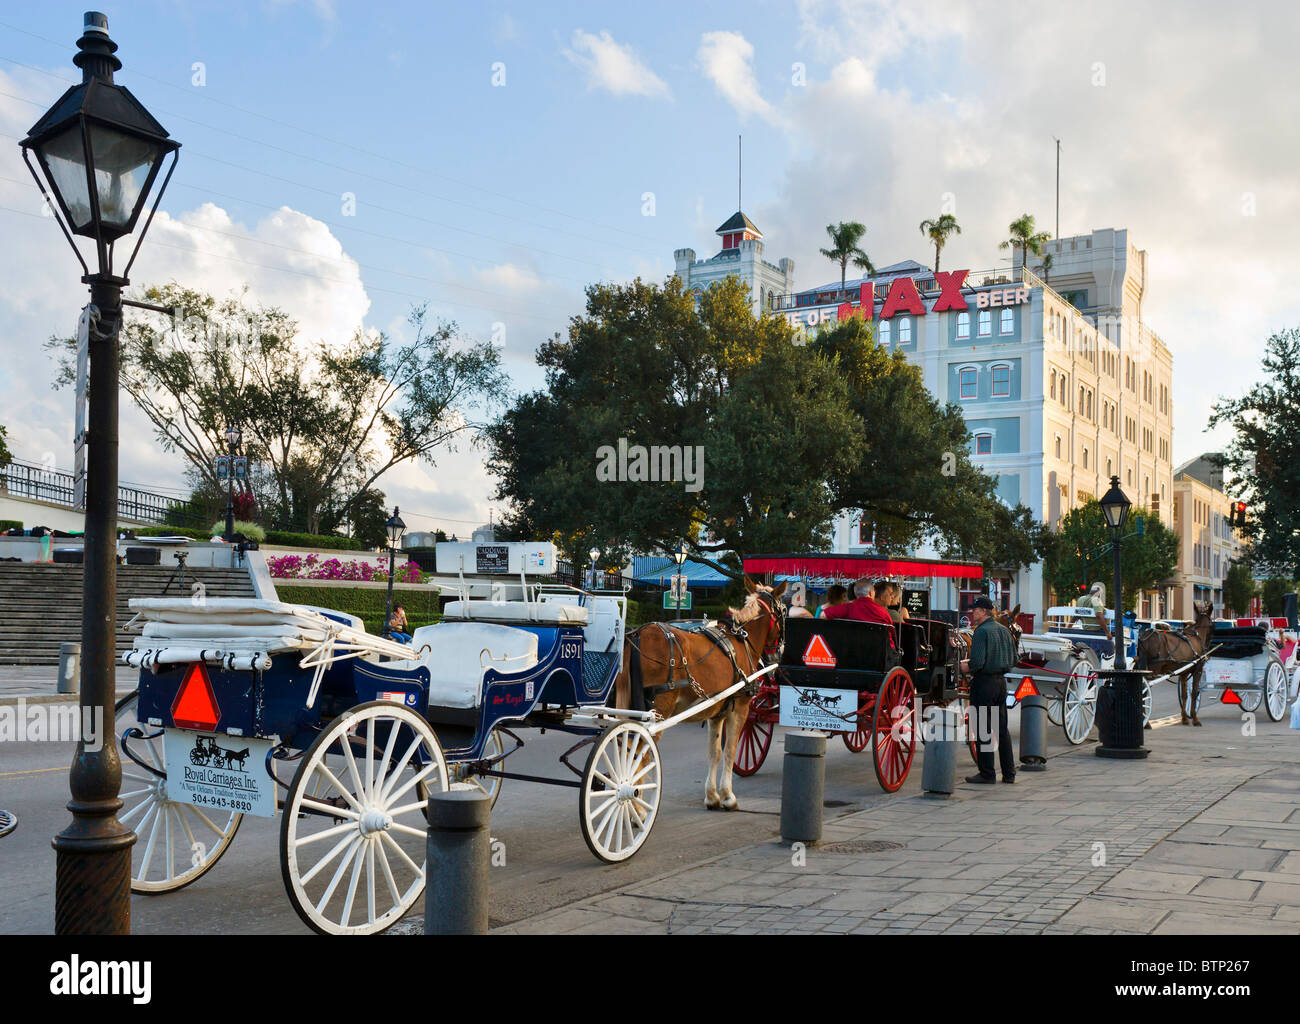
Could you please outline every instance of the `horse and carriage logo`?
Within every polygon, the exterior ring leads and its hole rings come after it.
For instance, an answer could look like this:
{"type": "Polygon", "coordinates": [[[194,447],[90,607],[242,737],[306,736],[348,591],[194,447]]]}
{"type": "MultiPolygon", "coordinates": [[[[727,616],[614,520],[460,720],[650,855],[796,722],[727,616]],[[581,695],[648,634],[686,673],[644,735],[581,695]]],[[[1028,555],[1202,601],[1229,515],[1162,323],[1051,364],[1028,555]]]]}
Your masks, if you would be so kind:
{"type": "Polygon", "coordinates": [[[217,745],[215,736],[198,736],[194,748],[190,751],[189,760],[196,766],[245,771],[244,765],[251,751],[248,747],[237,751],[221,747],[217,745]]]}
{"type": "Polygon", "coordinates": [[[801,692],[798,701],[799,705],[813,705],[820,708],[838,707],[842,694],[824,695],[814,688],[801,692]]]}

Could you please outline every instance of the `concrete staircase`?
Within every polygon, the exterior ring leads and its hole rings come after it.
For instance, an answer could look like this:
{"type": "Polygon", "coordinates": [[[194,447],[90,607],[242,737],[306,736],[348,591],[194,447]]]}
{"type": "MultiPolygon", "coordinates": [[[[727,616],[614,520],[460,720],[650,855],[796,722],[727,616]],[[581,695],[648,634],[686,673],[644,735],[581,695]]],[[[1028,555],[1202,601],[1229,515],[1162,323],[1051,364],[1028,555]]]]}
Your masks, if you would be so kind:
{"type": "MultiPolygon", "coordinates": [[[[42,563],[0,563],[0,665],[57,665],[61,642],[80,641],[84,577],[82,566],[42,563]]],[[[164,596],[164,589],[175,567],[118,565],[117,581],[118,653],[130,648],[133,636],[120,631],[132,617],[128,604],[131,598],[164,596]]],[[[194,583],[201,584],[207,597],[255,597],[254,587],[246,570],[223,568],[186,568],[184,592],[173,582],[165,597],[191,597],[194,583]]]]}

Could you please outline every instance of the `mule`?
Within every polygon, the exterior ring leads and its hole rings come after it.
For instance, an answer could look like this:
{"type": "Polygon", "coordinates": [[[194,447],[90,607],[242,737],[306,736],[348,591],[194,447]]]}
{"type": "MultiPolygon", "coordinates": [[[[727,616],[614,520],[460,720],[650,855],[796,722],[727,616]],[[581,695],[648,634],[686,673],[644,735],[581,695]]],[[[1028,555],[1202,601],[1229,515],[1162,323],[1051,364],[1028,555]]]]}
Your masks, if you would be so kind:
{"type": "MultiPolygon", "coordinates": [[[[667,623],[647,623],[632,631],[625,640],[622,669],[615,683],[614,706],[624,708],[651,707],[664,718],[686,711],[692,704],[720,692],[763,667],[765,655],[775,659],[783,634],[784,608],[779,599],[785,588],[784,582],[774,589],[745,578],[747,598],[742,607],[730,609],[730,620],[717,625],[716,632],[730,642],[735,661],[709,633],[684,630],[667,623]]],[[[705,790],[705,807],[711,810],[737,811],[739,804],[731,785],[738,740],[749,713],[751,694],[742,691],[686,720],[707,722],[709,762],[705,790]]]]}
{"type": "MultiPolygon", "coordinates": [[[[1138,640],[1135,667],[1140,670],[1147,669],[1160,676],[1183,667],[1199,657],[1207,650],[1213,629],[1212,603],[1198,602],[1193,605],[1196,618],[1190,631],[1153,628],[1138,640]]],[[[1189,721],[1188,708],[1191,712],[1190,725],[1201,727],[1198,715],[1199,689],[1205,666],[1203,659],[1194,669],[1178,677],[1181,724],[1187,725],[1189,721]],[[1191,700],[1187,699],[1189,689],[1191,700]]]]}

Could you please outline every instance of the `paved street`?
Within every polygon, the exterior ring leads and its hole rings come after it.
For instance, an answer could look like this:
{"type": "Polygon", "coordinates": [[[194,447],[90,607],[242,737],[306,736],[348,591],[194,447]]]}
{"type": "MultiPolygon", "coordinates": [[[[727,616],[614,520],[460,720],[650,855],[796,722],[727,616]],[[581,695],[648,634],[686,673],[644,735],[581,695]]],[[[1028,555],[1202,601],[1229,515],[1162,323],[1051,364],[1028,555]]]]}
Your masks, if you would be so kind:
{"type": "MultiPolygon", "coordinates": [[[[508,782],[494,812],[493,835],[505,844],[506,866],[493,869],[492,924],[508,931],[1008,931],[1300,930],[1300,742],[1283,724],[1260,723],[1260,735],[1244,739],[1231,712],[1216,706],[1200,731],[1167,726],[1147,733],[1154,755],[1144,763],[1110,762],[1092,756],[1093,744],[1071,749],[1056,728],[1050,731],[1049,771],[976,792],[966,785],[948,802],[920,797],[921,754],[905,788],[893,797],[880,792],[868,755],[852,755],[835,739],[829,745],[826,797],[827,837],[800,868],[777,837],[780,790],[780,736],[760,773],[736,783],[743,811],[730,815],[703,810],[704,731],[687,726],[667,733],[662,750],[668,777],[665,806],[648,845],[632,861],[614,868],[597,864],[580,840],[574,791],[508,782]],[[1105,863],[1094,865],[1094,843],[1105,843],[1105,863]]],[[[245,818],[235,843],[219,864],[194,885],[169,895],[133,898],[133,929],[140,933],[296,933],[304,931],[283,893],[279,864],[279,820],[245,818]]],[[[68,744],[0,744],[0,805],[19,814],[19,830],[0,843],[0,932],[34,933],[52,931],[53,855],[48,841],[66,822],[68,744]]],[[[0,672],[0,704],[53,689],[53,669],[0,672]]],[[[511,763],[520,772],[550,773],[565,741],[526,733],[528,745],[511,763]]],[[[1172,690],[1159,688],[1156,716],[1174,711],[1172,690]]],[[[418,933],[422,919],[418,909],[396,930],[418,933]]],[[[119,690],[130,685],[133,673],[119,677],[119,690]]]]}

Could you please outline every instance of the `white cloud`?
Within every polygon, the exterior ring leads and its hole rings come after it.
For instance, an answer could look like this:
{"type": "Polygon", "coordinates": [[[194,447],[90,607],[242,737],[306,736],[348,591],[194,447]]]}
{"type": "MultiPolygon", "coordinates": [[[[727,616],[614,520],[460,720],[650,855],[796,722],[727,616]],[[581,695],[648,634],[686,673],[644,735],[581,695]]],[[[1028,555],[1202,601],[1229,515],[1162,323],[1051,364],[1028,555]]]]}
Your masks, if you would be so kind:
{"type": "Polygon", "coordinates": [[[579,29],[574,32],[571,41],[572,49],[562,50],[565,57],[587,73],[589,87],[603,89],[615,95],[637,95],[670,98],[671,94],[667,85],[646,65],[629,45],[620,44],[614,40],[608,31],[601,31],[598,36],[579,29]]]}
{"type": "Polygon", "coordinates": [[[776,109],[762,97],[752,65],[754,47],[742,34],[729,31],[712,31],[702,35],[697,57],[702,70],[722,95],[743,118],[752,114],[774,123],[781,122],[776,109]]]}
{"type": "Polygon", "coordinates": [[[544,282],[535,271],[528,268],[506,263],[480,269],[474,272],[475,279],[487,287],[501,290],[509,294],[528,294],[535,293],[543,287],[544,282]]]}

